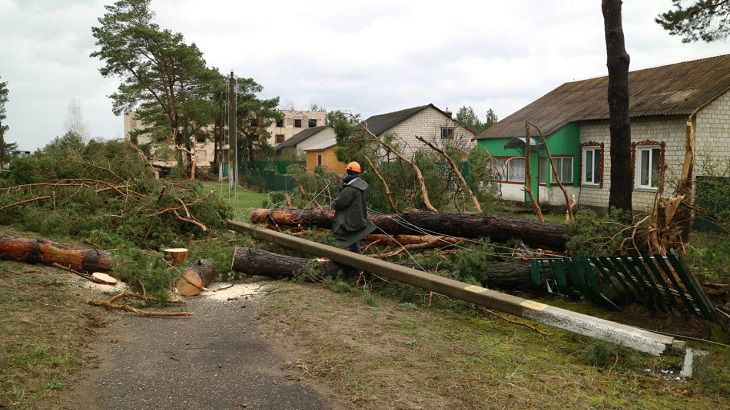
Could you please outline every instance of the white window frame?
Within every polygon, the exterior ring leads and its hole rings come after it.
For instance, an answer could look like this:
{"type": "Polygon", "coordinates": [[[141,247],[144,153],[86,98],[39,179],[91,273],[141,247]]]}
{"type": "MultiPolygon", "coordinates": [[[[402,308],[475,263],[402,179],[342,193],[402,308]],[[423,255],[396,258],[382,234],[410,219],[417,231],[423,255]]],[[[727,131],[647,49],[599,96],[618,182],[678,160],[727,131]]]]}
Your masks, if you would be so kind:
{"type": "Polygon", "coordinates": [[[525,165],[526,167],[526,162],[524,157],[511,157],[513,158],[509,158],[506,162],[507,178],[506,182],[519,183],[523,183],[525,182],[526,174],[525,165]],[[523,167],[523,175],[521,180],[515,179],[512,178],[510,171],[510,163],[513,161],[522,161],[523,167]]]}
{"type": "Polygon", "coordinates": [[[602,152],[602,148],[599,146],[588,146],[583,148],[582,154],[582,160],[581,181],[582,185],[591,186],[600,186],[602,179],[601,170],[602,152]],[[587,157],[590,152],[592,155],[591,162],[592,180],[588,181],[588,172],[589,170],[587,157]],[[596,161],[596,160],[598,160],[598,166],[596,161]]]}
{"type": "Polygon", "coordinates": [[[635,188],[643,190],[651,190],[656,191],[660,182],[657,175],[657,185],[653,187],[651,172],[654,167],[652,151],[656,150],[658,151],[657,160],[660,162],[657,165],[657,170],[660,171],[662,151],[660,145],[638,145],[635,149],[635,188]],[[648,169],[649,173],[648,178],[648,185],[641,183],[642,177],[642,152],[648,152],[648,162],[649,160],[648,169]]]}

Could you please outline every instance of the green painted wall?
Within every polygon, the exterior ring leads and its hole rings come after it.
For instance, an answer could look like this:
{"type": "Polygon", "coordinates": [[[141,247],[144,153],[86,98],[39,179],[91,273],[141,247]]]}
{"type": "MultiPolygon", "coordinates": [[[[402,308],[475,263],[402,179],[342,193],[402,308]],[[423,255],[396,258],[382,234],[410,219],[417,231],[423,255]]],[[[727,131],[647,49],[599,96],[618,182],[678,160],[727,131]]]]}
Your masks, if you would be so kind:
{"type": "MultiPolygon", "coordinates": [[[[573,156],[573,182],[572,186],[579,186],[580,178],[580,127],[576,124],[567,124],[553,134],[547,137],[547,145],[552,156],[573,156]]],[[[478,146],[487,149],[494,156],[508,156],[512,157],[523,156],[521,149],[505,149],[504,146],[511,138],[499,138],[497,139],[488,139],[478,140],[478,146]]],[[[531,151],[529,162],[532,180],[533,192],[536,196],[539,190],[538,173],[538,169],[539,163],[538,156],[546,156],[544,150],[540,150],[539,152],[531,151]]],[[[548,178],[548,187],[550,184],[550,178],[548,178]]],[[[526,195],[525,201],[529,202],[526,195]]]]}

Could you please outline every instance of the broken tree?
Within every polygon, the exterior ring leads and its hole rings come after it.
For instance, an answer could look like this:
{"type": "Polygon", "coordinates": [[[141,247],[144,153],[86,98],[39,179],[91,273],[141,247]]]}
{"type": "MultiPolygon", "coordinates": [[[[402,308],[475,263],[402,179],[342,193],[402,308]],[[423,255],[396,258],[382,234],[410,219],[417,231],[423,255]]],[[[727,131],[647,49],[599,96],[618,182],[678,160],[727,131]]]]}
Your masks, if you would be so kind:
{"type": "Polygon", "coordinates": [[[0,236],[0,259],[12,260],[34,264],[40,263],[51,266],[56,264],[79,271],[87,273],[111,271],[112,267],[112,257],[109,252],[89,248],[77,247],[73,245],[38,239],[8,236],[0,236]]]}
{"type": "MultiPolygon", "coordinates": [[[[403,234],[434,234],[470,238],[488,238],[496,242],[505,242],[512,239],[518,239],[530,246],[554,250],[564,250],[566,241],[566,229],[565,225],[509,217],[447,213],[435,213],[415,210],[399,214],[370,214],[369,219],[378,227],[380,232],[392,235],[403,234]]],[[[309,210],[297,209],[287,209],[273,210],[260,208],[251,210],[250,217],[252,222],[277,226],[291,226],[331,228],[335,211],[313,209],[309,210]]]]}

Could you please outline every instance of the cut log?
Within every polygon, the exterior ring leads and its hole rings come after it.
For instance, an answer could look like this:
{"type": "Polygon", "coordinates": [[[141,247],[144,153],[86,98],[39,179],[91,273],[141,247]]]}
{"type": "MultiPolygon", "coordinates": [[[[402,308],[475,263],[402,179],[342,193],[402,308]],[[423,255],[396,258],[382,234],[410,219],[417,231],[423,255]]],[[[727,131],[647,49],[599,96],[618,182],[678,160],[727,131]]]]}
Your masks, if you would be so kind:
{"type": "Polygon", "coordinates": [[[117,284],[118,280],[115,278],[107,274],[100,272],[94,272],[91,276],[92,281],[96,282],[97,283],[109,285],[113,285],[117,284]]]}
{"type": "MultiPolygon", "coordinates": [[[[543,222],[525,219],[496,216],[474,215],[451,213],[435,213],[416,210],[400,214],[372,214],[368,217],[379,229],[375,233],[386,233],[391,235],[406,234],[416,235],[425,233],[470,238],[489,238],[495,242],[505,242],[511,239],[517,239],[532,247],[555,250],[564,250],[566,241],[566,225],[543,222]]],[[[295,209],[253,209],[250,214],[251,222],[279,226],[291,226],[331,228],[335,211],[313,209],[309,210],[295,209]]]]}
{"type": "Polygon", "coordinates": [[[215,274],[212,262],[204,259],[198,259],[198,260],[188,265],[183,272],[180,277],[176,282],[175,286],[180,294],[184,296],[193,296],[198,294],[206,288],[211,282],[215,274]]]}
{"type": "Polygon", "coordinates": [[[184,265],[187,260],[189,256],[189,251],[185,248],[169,248],[164,250],[164,251],[170,260],[173,266],[180,266],[184,265]]]}
{"type": "Polygon", "coordinates": [[[259,249],[244,247],[235,247],[231,270],[251,275],[257,275],[270,277],[278,279],[285,278],[292,278],[310,269],[314,272],[320,273],[326,275],[333,275],[340,269],[349,269],[328,260],[308,259],[291,256],[282,255],[259,249]]]}
{"type": "Polygon", "coordinates": [[[51,266],[55,263],[79,271],[87,273],[96,272],[106,272],[112,269],[113,261],[110,253],[102,250],[78,247],[73,245],[44,240],[10,236],[0,236],[0,259],[12,260],[35,264],[39,263],[51,266]]]}
{"type": "MultiPolygon", "coordinates": [[[[310,259],[278,254],[259,249],[244,247],[235,247],[231,270],[251,275],[267,276],[278,279],[295,277],[308,271],[324,276],[331,276],[342,270],[352,270],[347,267],[326,259],[310,259]]],[[[542,293],[540,289],[534,287],[531,282],[531,276],[530,265],[525,262],[495,262],[490,264],[488,270],[481,279],[483,285],[488,288],[511,290],[516,290],[534,293],[542,293]]],[[[419,266],[414,263],[401,263],[401,265],[421,270],[419,266]]]]}

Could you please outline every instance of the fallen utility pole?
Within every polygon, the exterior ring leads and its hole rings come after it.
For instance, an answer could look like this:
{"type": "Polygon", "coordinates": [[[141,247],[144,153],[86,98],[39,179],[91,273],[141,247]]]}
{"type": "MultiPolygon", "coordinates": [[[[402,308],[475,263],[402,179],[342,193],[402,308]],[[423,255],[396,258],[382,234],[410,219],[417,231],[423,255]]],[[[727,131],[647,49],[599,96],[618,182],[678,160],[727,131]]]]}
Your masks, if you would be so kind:
{"type": "MultiPolygon", "coordinates": [[[[234,252],[231,270],[247,274],[271,277],[276,279],[297,277],[299,275],[310,275],[314,280],[322,276],[332,276],[338,272],[347,268],[328,259],[309,259],[279,254],[260,249],[236,246],[234,252]]],[[[484,280],[490,288],[505,289],[536,293],[544,293],[542,289],[532,285],[530,264],[525,262],[492,262],[489,267],[489,271],[484,280]]],[[[417,264],[409,265],[400,264],[400,266],[407,266],[417,270],[417,264]]]]}
{"type": "MultiPolygon", "coordinates": [[[[437,213],[414,210],[398,214],[371,214],[367,217],[383,232],[391,235],[432,233],[467,238],[489,238],[495,242],[505,242],[515,238],[521,240],[527,245],[539,248],[554,250],[564,250],[566,241],[566,225],[516,218],[487,215],[474,215],[454,213],[437,213]]],[[[283,226],[294,226],[331,228],[335,211],[315,209],[265,209],[257,208],[250,212],[251,222],[283,226]]]]}
{"type": "Polygon", "coordinates": [[[479,305],[522,317],[579,334],[607,341],[657,356],[671,350],[684,348],[683,343],[669,337],[622,324],[559,308],[473,285],[366,256],[249,224],[235,221],[227,221],[226,226],[232,230],[248,234],[255,238],[319,256],[330,258],[338,263],[380,275],[385,277],[479,305]]]}

